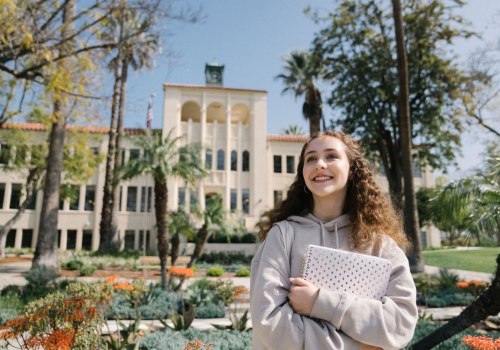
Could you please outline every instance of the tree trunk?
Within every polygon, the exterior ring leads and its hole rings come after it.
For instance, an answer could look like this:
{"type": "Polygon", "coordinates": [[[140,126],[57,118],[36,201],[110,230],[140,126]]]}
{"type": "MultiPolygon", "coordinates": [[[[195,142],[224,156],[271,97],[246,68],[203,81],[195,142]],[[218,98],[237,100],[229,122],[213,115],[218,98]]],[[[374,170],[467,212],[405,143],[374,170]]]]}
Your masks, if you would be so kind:
{"type": "Polygon", "coordinates": [[[424,272],[424,265],[420,243],[419,234],[418,217],[413,180],[412,167],[412,149],[411,124],[409,102],[409,90],[407,60],[404,42],[404,33],[401,4],[400,0],[392,0],[396,39],[399,83],[399,121],[401,145],[402,168],[404,180],[404,225],[406,233],[412,245],[409,255],[410,268],[412,272],[424,272]]]}
{"type": "MultiPolygon", "coordinates": [[[[63,150],[65,139],[66,114],[64,101],[66,97],[61,97],[64,93],[61,91],[54,91],[53,120],[52,127],[49,138],[49,152],[47,160],[47,166],[42,206],[39,225],[37,244],[32,264],[32,269],[41,266],[57,269],[58,265],[57,249],[58,217],[60,189],[61,176],[63,164],[63,150]]],[[[61,38],[69,38],[73,33],[73,20],[76,10],[76,0],[68,0],[64,6],[63,13],[63,20],[61,32],[61,38]]],[[[61,60],[62,69],[69,70],[68,64],[68,60],[61,60]]],[[[67,45],[63,46],[60,52],[64,55],[71,44],[70,40],[67,45]]]]}
{"type": "Polygon", "coordinates": [[[171,266],[175,266],[176,261],[179,255],[180,237],[177,233],[173,235],[171,239],[171,266]]]}
{"type": "Polygon", "coordinates": [[[168,191],[166,179],[160,179],[154,178],[154,190],[155,196],[154,200],[155,204],[155,212],[157,231],[157,244],[161,270],[161,285],[164,290],[168,289],[168,284],[166,272],[168,251],[168,232],[167,217],[168,213],[167,209],[168,197],[168,191]]]}
{"type": "Polygon", "coordinates": [[[190,267],[196,262],[203,253],[204,247],[207,242],[209,237],[209,233],[208,228],[206,224],[204,224],[200,229],[197,234],[195,245],[195,247],[192,255],[190,261],[187,266],[190,267]]]}
{"type": "Polygon", "coordinates": [[[467,307],[457,316],[444,325],[416,343],[410,348],[413,350],[421,350],[430,349],[477,322],[481,321],[492,315],[497,315],[500,311],[500,254],[496,258],[497,265],[495,277],[489,288],[485,291],[471,304],[467,307]]]}
{"type": "Polygon", "coordinates": [[[100,237],[99,252],[110,252],[113,233],[112,218],[112,214],[115,198],[113,194],[113,187],[115,159],[116,156],[120,157],[120,150],[116,146],[116,139],[118,116],[118,108],[120,96],[120,74],[117,66],[114,76],[115,77],[111,110],[111,118],[109,135],[108,140],[108,148],[106,162],[105,181],[103,191],[103,203],[101,211],[100,232],[100,237]]]}
{"type": "MultiPolygon", "coordinates": [[[[126,86],[128,75],[128,60],[123,58],[121,65],[120,94],[119,93],[118,116],[116,142],[116,150],[114,154],[114,170],[112,188],[113,204],[111,216],[111,226],[110,249],[114,251],[118,251],[120,247],[120,240],[118,228],[119,194],[119,179],[118,172],[121,165],[121,139],[124,133],[124,112],[125,108],[126,86]]],[[[146,244],[146,240],[144,240],[144,244],[146,244]]]]}

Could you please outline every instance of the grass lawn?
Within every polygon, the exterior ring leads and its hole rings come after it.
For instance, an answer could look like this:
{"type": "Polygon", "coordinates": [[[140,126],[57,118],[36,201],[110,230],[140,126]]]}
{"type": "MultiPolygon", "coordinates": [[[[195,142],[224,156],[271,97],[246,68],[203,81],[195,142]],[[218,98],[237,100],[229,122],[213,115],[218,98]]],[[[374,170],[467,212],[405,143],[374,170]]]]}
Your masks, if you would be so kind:
{"type": "Polygon", "coordinates": [[[495,273],[496,267],[496,258],[499,253],[500,255],[500,247],[494,247],[492,248],[482,248],[474,250],[434,250],[424,251],[423,254],[425,264],[428,265],[446,268],[457,269],[480,272],[495,273]]]}

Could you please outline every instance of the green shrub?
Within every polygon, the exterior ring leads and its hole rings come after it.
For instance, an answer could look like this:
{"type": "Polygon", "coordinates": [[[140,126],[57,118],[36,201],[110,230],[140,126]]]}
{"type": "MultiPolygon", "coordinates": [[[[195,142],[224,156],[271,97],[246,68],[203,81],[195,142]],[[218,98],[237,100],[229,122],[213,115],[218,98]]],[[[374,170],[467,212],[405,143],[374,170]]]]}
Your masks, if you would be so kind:
{"type": "Polygon", "coordinates": [[[96,266],[95,266],[91,264],[85,264],[80,267],[80,275],[83,276],[89,276],[93,274],[96,270],[96,266]]]}
{"type": "Polygon", "coordinates": [[[419,296],[418,303],[422,305],[426,305],[428,307],[437,307],[460,306],[466,306],[470,304],[475,300],[475,296],[470,293],[464,292],[454,288],[453,288],[425,296],[419,296]]]}
{"type": "Polygon", "coordinates": [[[223,276],[224,272],[224,268],[220,266],[216,266],[209,268],[206,272],[206,276],[211,277],[219,277],[223,276]]]}
{"type": "Polygon", "coordinates": [[[33,268],[26,273],[25,277],[28,283],[36,286],[47,286],[51,284],[54,284],[57,277],[57,272],[55,269],[47,267],[42,265],[38,267],[33,268]]]}
{"type": "Polygon", "coordinates": [[[200,319],[217,318],[224,318],[225,316],[225,311],[226,311],[224,303],[220,301],[216,303],[211,302],[205,303],[203,303],[195,308],[195,317],[200,319]]]}
{"type": "Polygon", "coordinates": [[[249,265],[252,259],[252,256],[248,256],[241,252],[212,252],[204,254],[200,257],[199,262],[203,262],[213,264],[227,265],[236,264],[240,264],[249,265]]]}
{"type": "Polygon", "coordinates": [[[250,270],[246,267],[241,267],[236,273],[236,277],[249,277],[250,275],[250,270]]]}
{"type": "Polygon", "coordinates": [[[70,270],[80,270],[80,268],[84,265],[81,261],[74,259],[72,259],[65,263],[61,264],[61,266],[63,269],[70,270]]]}
{"type": "Polygon", "coordinates": [[[167,329],[155,332],[150,335],[145,337],[140,343],[140,350],[174,350],[183,349],[188,342],[197,339],[207,344],[212,344],[211,349],[224,350],[250,350],[252,347],[252,335],[251,331],[245,332],[215,330],[211,331],[200,331],[190,327],[189,329],[177,332],[167,329]]]}
{"type": "Polygon", "coordinates": [[[256,235],[251,233],[247,233],[243,235],[240,240],[241,243],[256,243],[256,235]]]}
{"type": "MultiPolygon", "coordinates": [[[[175,292],[170,292],[164,291],[160,288],[154,287],[150,292],[148,297],[139,308],[141,314],[141,318],[147,320],[155,320],[159,318],[165,319],[170,317],[176,300],[178,296],[175,292]]],[[[134,319],[136,315],[133,307],[123,294],[115,293],[107,310],[106,315],[108,319],[134,319]]]]}

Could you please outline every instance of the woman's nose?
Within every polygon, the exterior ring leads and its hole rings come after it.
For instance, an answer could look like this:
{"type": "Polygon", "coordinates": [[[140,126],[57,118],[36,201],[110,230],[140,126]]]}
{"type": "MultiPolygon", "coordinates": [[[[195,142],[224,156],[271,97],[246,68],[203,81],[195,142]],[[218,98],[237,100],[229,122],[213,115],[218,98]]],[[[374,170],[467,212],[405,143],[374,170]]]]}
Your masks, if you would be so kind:
{"type": "Polygon", "coordinates": [[[323,159],[320,158],[316,163],[316,169],[322,169],[326,167],[326,164],[323,159]]]}

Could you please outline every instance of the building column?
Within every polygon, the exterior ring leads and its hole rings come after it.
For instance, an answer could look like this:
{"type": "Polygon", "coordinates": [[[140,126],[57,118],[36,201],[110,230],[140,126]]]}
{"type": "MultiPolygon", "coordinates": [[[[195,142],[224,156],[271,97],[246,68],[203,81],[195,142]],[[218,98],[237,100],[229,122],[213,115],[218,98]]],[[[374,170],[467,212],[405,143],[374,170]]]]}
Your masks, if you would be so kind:
{"type": "MultiPolygon", "coordinates": [[[[210,146],[206,144],[206,136],[207,130],[206,121],[207,117],[206,110],[206,96],[205,91],[203,91],[202,98],[201,118],[200,123],[200,143],[202,148],[200,152],[201,162],[206,170],[205,160],[206,162],[206,156],[205,158],[206,150],[210,146]]],[[[202,178],[199,182],[198,193],[198,200],[200,208],[203,212],[205,209],[205,193],[203,184],[204,180],[202,178]]],[[[214,159],[213,150],[212,151],[212,164],[214,159]]]]}
{"type": "Polygon", "coordinates": [[[231,124],[232,114],[229,94],[227,97],[226,123],[226,134],[225,157],[225,176],[226,180],[225,187],[225,196],[224,200],[225,204],[225,209],[229,211],[230,209],[230,200],[231,186],[230,182],[231,168],[231,124]]]}
{"type": "MultiPolygon", "coordinates": [[[[21,249],[22,243],[22,230],[20,229],[15,229],[14,236],[15,234],[15,242],[14,247],[17,249],[21,249]]],[[[32,246],[34,241],[32,238],[32,246]]],[[[10,229],[8,233],[7,231],[7,235],[8,235],[10,231],[10,229]]]]}
{"type": "Polygon", "coordinates": [[[75,250],[78,251],[82,250],[83,231],[82,229],[81,229],[77,229],[76,240],[75,250]]]}
{"type": "Polygon", "coordinates": [[[63,251],[66,251],[67,249],[67,229],[63,228],[61,228],[60,231],[61,231],[60,235],[60,244],[58,248],[63,251]]]}
{"type": "Polygon", "coordinates": [[[243,159],[242,154],[242,125],[241,121],[238,121],[237,135],[237,167],[236,178],[237,200],[237,210],[243,211],[242,210],[242,189],[241,185],[242,167],[242,163],[243,159]]]}

